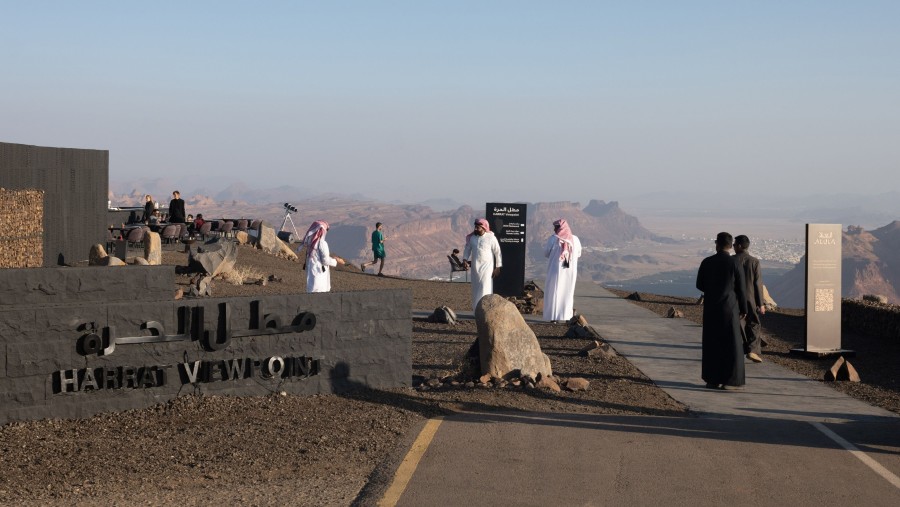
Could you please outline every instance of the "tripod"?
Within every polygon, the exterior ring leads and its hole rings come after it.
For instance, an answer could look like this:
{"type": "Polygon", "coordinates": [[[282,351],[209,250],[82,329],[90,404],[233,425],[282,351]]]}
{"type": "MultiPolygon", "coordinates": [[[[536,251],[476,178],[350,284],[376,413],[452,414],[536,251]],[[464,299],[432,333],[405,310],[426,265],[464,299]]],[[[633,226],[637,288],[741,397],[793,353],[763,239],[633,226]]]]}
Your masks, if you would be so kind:
{"type": "Polygon", "coordinates": [[[291,211],[286,209],[285,212],[283,221],[281,226],[280,231],[284,231],[287,224],[289,222],[293,230],[294,236],[297,240],[302,240],[302,238],[299,234],[291,217],[291,211]]]}

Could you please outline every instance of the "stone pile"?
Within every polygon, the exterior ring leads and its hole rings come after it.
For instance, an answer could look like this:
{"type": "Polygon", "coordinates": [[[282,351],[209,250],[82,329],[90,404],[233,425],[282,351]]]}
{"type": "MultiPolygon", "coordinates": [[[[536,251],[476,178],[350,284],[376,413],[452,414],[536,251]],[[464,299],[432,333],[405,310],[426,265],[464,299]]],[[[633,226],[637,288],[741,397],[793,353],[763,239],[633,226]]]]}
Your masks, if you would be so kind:
{"type": "Polygon", "coordinates": [[[543,304],[544,292],[533,280],[526,282],[522,297],[511,296],[506,299],[514,304],[520,313],[526,315],[539,314],[543,314],[543,304]]]}
{"type": "Polygon", "coordinates": [[[0,223],[10,225],[0,228],[0,268],[20,268],[41,267],[43,263],[43,208],[44,190],[7,190],[0,187],[0,223]]]}
{"type": "Polygon", "coordinates": [[[427,379],[421,376],[413,376],[413,387],[420,391],[431,391],[461,389],[516,389],[525,390],[542,389],[554,392],[571,391],[586,391],[590,389],[590,382],[586,379],[579,377],[563,378],[539,374],[535,377],[515,372],[505,377],[498,377],[487,374],[481,376],[476,379],[462,375],[427,379]]]}

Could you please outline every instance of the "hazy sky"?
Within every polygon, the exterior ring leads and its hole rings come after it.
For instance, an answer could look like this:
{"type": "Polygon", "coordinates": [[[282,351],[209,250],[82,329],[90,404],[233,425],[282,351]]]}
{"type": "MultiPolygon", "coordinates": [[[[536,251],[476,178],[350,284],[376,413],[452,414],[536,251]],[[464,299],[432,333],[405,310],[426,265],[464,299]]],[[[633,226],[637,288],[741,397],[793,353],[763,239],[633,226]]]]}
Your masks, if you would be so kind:
{"type": "Polygon", "coordinates": [[[116,181],[157,175],[190,186],[199,181],[244,182],[263,188],[285,183],[321,191],[358,192],[386,200],[449,197],[463,202],[616,199],[652,191],[702,189],[731,193],[740,184],[750,193],[886,192],[900,187],[900,1],[685,1],[551,2],[503,1],[132,2],[0,0],[0,142],[110,150],[110,177],[116,181]]]}

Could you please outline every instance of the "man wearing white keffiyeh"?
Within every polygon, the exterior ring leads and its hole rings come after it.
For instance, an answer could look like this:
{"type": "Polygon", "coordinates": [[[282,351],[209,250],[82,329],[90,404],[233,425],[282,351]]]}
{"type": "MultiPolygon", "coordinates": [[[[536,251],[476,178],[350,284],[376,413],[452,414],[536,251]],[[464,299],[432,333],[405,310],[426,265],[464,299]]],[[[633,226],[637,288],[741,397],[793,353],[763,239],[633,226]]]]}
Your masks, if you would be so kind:
{"type": "Polygon", "coordinates": [[[560,219],[553,223],[555,233],[549,237],[544,247],[544,255],[549,259],[547,272],[543,305],[543,318],[547,321],[565,321],[571,319],[574,313],[574,293],[577,274],[577,261],[581,254],[581,243],[577,236],[573,235],[566,220],[560,219]]]}

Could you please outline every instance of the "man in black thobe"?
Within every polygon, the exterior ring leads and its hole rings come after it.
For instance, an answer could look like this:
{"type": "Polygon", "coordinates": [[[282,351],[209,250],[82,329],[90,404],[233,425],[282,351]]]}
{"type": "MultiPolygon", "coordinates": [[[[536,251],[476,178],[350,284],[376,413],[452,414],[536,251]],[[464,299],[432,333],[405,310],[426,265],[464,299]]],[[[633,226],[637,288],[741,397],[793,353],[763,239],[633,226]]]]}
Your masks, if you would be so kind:
{"type": "Polygon", "coordinates": [[[766,309],[763,299],[763,286],[760,263],[758,259],[749,254],[750,240],[746,235],[739,235],[734,238],[734,250],[743,272],[746,284],[747,310],[746,317],[743,322],[744,332],[744,352],[750,360],[756,363],[762,362],[761,353],[761,344],[762,336],[760,315],[765,314],[766,309]]]}
{"type": "Polygon", "coordinates": [[[728,389],[743,386],[745,381],[743,342],[741,330],[741,320],[746,316],[747,304],[743,272],[738,260],[729,254],[734,241],[730,234],[723,232],[717,235],[716,244],[716,254],[703,260],[698,271],[696,287],[704,294],[703,324],[702,331],[702,377],[708,388],[728,389]]]}

